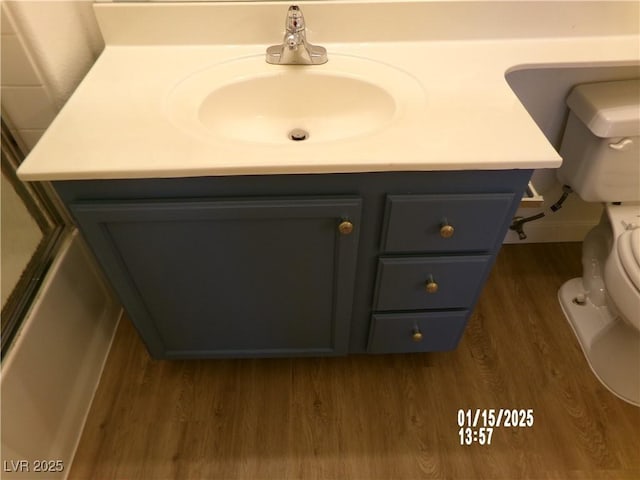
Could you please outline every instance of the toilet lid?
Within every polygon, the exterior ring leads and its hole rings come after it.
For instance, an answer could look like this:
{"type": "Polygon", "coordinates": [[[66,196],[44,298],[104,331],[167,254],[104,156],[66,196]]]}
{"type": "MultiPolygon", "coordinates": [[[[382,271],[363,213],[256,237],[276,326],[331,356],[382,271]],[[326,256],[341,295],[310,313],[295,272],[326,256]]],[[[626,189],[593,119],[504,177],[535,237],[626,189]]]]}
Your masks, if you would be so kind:
{"type": "Polygon", "coordinates": [[[638,290],[640,290],[640,228],[635,228],[635,229],[627,231],[621,234],[618,240],[618,253],[623,267],[628,276],[638,290]]]}

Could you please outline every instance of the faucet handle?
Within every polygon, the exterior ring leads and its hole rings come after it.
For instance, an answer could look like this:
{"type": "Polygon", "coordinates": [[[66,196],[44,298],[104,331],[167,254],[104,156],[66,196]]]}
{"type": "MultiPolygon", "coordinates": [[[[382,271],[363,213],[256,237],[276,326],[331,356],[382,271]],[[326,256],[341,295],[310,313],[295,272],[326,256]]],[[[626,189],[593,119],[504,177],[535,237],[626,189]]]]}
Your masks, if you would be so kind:
{"type": "Polygon", "coordinates": [[[285,25],[286,31],[289,33],[300,32],[305,30],[305,23],[303,14],[300,8],[296,5],[291,5],[287,12],[287,16],[285,25]]]}

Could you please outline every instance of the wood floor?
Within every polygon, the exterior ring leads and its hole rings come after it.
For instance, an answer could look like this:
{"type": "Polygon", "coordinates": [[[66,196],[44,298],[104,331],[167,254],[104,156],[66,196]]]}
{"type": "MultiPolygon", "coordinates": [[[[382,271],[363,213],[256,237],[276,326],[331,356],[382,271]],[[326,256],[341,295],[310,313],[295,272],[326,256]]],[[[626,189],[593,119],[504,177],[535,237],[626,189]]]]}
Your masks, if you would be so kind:
{"type": "Polygon", "coordinates": [[[621,401],[604,388],[591,373],[574,336],[559,307],[556,295],[560,284],[580,273],[580,244],[537,244],[504,246],[458,349],[447,353],[334,358],[203,361],[151,361],[128,321],[122,321],[73,464],[69,479],[423,479],[640,479],[640,409],[621,401]],[[532,428],[495,428],[491,445],[460,446],[457,418],[458,409],[491,409],[533,409],[534,421],[532,428]]]}

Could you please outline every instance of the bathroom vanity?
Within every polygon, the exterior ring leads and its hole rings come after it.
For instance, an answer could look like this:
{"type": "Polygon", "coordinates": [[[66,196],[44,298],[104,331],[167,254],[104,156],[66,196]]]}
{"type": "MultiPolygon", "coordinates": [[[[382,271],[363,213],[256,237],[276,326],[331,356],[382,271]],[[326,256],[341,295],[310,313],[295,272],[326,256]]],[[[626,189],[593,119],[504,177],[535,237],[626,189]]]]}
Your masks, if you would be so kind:
{"type": "Polygon", "coordinates": [[[153,356],[165,358],[236,356],[333,355],[360,352],[380,353],[445,350],[455,348],[482,287],[531,172],[524,170],[506,171],[373,173],[349,174],[249,176],[54,182],[56,188],[69,208],[153,356]]]}
{"type": "Polygon", "coordinates": [[[306,2],[302,7],[315,44],[326,46],[329,61],[321,65],[269,65],[265,60],[266,47],[281,39],[286,3],[97,4],[95,9],[107,46],[98,61],[18,172],[22,179],[53,181],[153,357],[161,358],[255,357],[439,351],[457,347],[533,169],[557,167],[561,161],[506,83],[504,73],[518,65],[635,61],[638,38],[628,14],[637,5],[595,2],[442,2],[394,3],[306,2]],[[532,14],[552,20],[532,29],[532,14]],[[557,17],[553,3],[560,3],[571,15],[557,17]],[[455,28],[441,29],[452,15],[461,20],[455,28]],[[231,28],[239,22],[256,28],[231,28]],[[513,21],[501,22],[506,10],[513,21]]]}

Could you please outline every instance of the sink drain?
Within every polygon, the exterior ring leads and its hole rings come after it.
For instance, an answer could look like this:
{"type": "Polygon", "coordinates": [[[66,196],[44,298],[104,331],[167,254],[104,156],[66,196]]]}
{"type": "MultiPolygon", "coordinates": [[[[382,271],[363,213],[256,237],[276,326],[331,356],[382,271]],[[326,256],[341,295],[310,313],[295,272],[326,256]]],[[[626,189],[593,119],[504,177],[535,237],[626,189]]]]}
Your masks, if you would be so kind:
{"type": "Polygon", "coordinates": [[[288,135],[289,139],[293,141],[303,141],[308,139],[309,137],[309,133],[305,130],[297,128],[292,130],[291,130],[288,135]]]}

